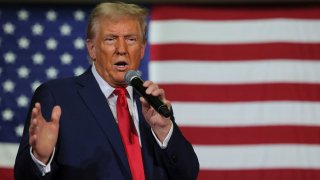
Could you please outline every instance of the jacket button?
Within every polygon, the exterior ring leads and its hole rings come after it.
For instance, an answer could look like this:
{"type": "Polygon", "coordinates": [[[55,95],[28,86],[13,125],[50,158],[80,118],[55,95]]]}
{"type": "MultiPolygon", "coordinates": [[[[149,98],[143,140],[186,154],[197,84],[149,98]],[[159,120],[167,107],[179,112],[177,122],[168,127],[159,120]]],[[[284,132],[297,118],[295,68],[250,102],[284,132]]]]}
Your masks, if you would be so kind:
{"type": "Polygon", "coordinates": [[[174,163],[177,161],[176,156],[174,155],[172,155],[171,158],[174,163]]]}

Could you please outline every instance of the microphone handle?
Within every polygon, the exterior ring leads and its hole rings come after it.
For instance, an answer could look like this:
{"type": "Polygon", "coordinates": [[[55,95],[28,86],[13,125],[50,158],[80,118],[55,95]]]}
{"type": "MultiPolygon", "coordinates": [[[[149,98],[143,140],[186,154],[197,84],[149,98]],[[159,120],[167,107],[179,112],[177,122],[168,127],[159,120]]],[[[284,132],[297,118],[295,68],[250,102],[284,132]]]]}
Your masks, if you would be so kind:
{"type": "Polygon", "coordinates": [[[148,94],[145,93],[146,89],[142,84],[143,84],[143,82],[139,77],[135,77],[131,79],[131,84],[141,96],[143,96],[147,101],[154,109],[165,117],[169,117],[171,115],[171,111],[168,108],[159,98],[152,95],[148,94]]]}

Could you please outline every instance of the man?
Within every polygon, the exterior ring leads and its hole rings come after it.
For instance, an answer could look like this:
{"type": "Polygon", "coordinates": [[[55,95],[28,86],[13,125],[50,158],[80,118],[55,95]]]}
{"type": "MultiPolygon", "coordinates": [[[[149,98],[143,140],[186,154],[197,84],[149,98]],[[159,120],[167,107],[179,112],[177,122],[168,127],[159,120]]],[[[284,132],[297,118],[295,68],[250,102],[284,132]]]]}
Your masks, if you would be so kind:
{"type": "MultiPolygon", "coordinates": [[[[40,86],[35,92],[25,126],[24,132],[16,159],[14,170],[15,179],[97,179],[129,180],[158,179],[196,179],[199,169],[198,159],[191,145],[183,136],[174,121],[173,114],[168,118],[161,115],[154,110],[144,98],[138,96],[131,86],[127,86],[124,79],[125,74],[130,70],[137,70],[144,55],[146,43],[146,10],[135,5],[122,3],[102,3],[93,10],[89,18],[87,33],[87,47],[92,63],[86,72],[78,77],[50,81],[40,86]]],[[[166,100],[164,91],[151,81],[146,81],[143,85],[146,89],[146,93],[158,97],[171,109],[170,102],[166,100]]]]}

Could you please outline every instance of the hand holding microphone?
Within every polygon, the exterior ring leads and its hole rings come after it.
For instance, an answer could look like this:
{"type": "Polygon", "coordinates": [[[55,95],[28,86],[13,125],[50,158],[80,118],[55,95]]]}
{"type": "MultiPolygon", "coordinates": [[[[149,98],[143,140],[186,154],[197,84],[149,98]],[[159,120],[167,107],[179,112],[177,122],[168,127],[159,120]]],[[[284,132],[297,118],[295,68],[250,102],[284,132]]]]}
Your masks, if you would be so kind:
{"type": "Polygon", "coordinates": [[[141,75],[139,71],[129,70],[125,75],[125,80],[127,84],[132,86],[141,96],[145,98],[150,105],[159,113],[165,117],[169,117],[171,114],[171,112],[167,106],[161,101],[159,97],[154,96],[150,94],[146,94],[146,87],[143,86],[143,81],[140,77],[141,75]]]}

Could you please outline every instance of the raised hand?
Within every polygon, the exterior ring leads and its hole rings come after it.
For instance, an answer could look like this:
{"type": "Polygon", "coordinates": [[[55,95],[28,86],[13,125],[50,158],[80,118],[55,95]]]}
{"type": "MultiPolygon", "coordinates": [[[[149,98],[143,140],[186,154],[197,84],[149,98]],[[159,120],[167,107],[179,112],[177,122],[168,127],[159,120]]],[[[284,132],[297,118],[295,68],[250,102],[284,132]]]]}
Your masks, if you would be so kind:
{"type": "Polygon", "coordinates": [[[36,158],[45,164],[47,164],[55,146],[57,141],[59,129],[59,122],[61,114],[61,110],[60,106],[56,106],[53,108],[50,121],[46,121],[42,115],[40,103],[37,102],[32,110],[31,118],[31,122],[29,128],[29,143],[32,148],[33,152],[32,152],[36,158]]]}
{"type": "MultiPolygon", "coordinates": [[[[172,123],[170,119],[171,118],[166,118],[160,114],[153,108],[149,105],[147,101],[142,97],[140,97],[140,99],[142,103],[142,111],[146,120],[153,130],[160,141],[163,142],[163,141],[167,135],[171,127],[172,123]]],[[[165,94],[164,90],[160,88],[155,84],[151,81],[145,81],[143,85],[143,86],[147,88],[146,90],[146,94],[150,94],[154,96],[159,96],[162,101],[171,109],[171,105],[169,101],[165,99],[165,94]]]]}

